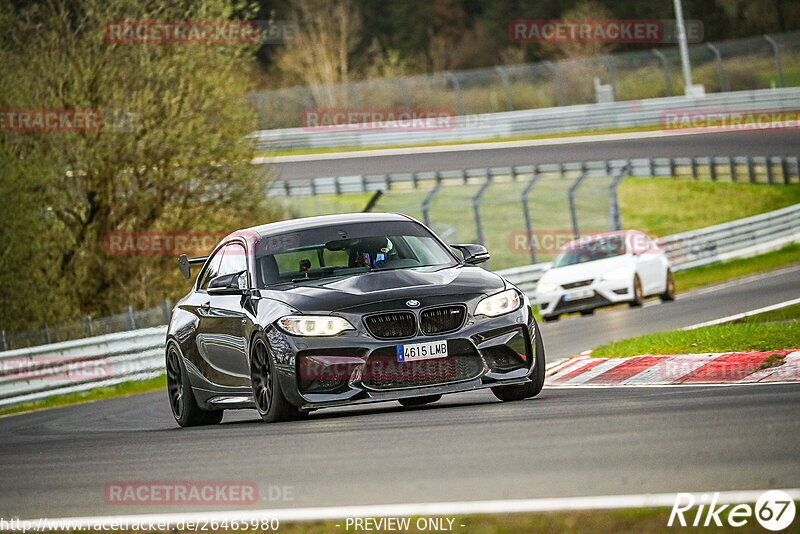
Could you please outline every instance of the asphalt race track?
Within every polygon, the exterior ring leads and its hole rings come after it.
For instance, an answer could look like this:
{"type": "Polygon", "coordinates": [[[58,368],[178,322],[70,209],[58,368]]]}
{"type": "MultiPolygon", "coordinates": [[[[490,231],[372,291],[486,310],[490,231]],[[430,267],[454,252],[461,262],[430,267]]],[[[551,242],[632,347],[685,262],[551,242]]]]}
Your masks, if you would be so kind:
{"type": "Polygon", "coordinates": [[[600,160],[654,157],[727,156],[769,156],[773,155],[796,156],[800,145],[800,132],[796,129],[711,133],[628,140],[580,142],[541,146],[476,150],[468,145],[459,151],[332,159],[325,157],[319,160],[278,163],[273,165],[277,178],[286,179],[418,171],[492,167],[600,160]]]}
{"type": "MultiPolygon", "coordinates": [[[[236,481],[257,483],[261,500],[249,509],[422,502],[785,488],[800,488],[800,461],[796,453],[800,426],[800,385],[778,384],[750,386],[617,388],[546,388],[537,399],[501,404],[487,391],[449,396],[431,406],[407,409],[393,403],[316,412],[307,421],[264,425],[252,410],[226,414],[221,426],[180,430],[170,416],[165,391],[0,418],[0,477],[0,517],[19,518],[197,511],[203,507],[125,506],[105,504],[104,487],[108,483],[134,481],[236,481]]],[[[696,323],[794,298],[800,295],[800,266],[773,275],[683,295],[676,302],[634,310],[620,308],[542,326],[549,360],[619,337],[696,323]]]]}

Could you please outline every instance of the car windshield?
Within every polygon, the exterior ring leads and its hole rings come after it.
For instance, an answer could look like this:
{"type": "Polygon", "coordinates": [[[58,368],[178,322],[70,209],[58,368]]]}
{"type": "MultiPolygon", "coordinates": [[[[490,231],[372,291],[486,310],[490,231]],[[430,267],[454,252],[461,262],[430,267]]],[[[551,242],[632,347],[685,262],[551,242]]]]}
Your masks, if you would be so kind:
{"type": "Polygon", "coordinates": [[[411,221],[341,224],[264,237],[257,243],[256,264],[258,287],[264,287],[291,282],[297,283],[306,280],[354,275],[372,271],[402,269],[439,268],[453,266],[458,263],[450,252],[424,227],[411,221]]]}
{"type": "Polygon", "coordinates": [[[584,263],[608,258],[623,255],[625,252],[625,245],[623,236],[609,236],[585,241],[581,241],[575,244],[569,245],[563,252],[558,255],[554,261],[553,266],[555,268],[584,263]]]}

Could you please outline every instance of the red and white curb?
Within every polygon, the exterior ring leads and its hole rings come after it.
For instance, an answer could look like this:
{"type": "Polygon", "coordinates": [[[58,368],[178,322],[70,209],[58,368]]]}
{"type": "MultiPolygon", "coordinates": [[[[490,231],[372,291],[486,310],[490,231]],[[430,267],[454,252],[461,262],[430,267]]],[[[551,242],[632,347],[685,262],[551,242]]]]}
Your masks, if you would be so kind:
{"type": "Polygon", "coordinates": [[[747,352],[665,355],[647,355],[619,358],[597,358],[581,355],[556,363],[547,369],[545,385],[554,386],[612,386],[704,384],[760,383],[783,382],[800,382],[800,349],[788,349],[764,352],[747,352]],[[759,369],[759,365],[771,355],[784,355],[784,363],[776,367],[759,369]]]}

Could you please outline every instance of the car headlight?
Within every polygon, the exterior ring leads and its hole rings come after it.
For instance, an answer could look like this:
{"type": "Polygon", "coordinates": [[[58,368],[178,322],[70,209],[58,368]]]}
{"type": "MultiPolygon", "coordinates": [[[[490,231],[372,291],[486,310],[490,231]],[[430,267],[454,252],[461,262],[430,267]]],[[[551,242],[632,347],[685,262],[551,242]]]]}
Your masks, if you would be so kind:
{"type": "Polygon", "coordinates": [[[475,315],[484,315],[494,317],[511,312],[519,308],[521,301],[519,293],[513,289],[509,289],[482,299],[476,307],[475,315]]]}
{"type": "Polygon", "coordinates": [[[603,274],[602,279],[605,280],[621,280],[626,278],[631,275],[631,268],[624,266],[610,270],[603,274]]]}
{"type": "Polygon", "coordinates": [[[284,331],[290,334],[300,336],[332,336],[354,328],[346,319],[334,316],[289,316],[281,318],[277,321],[277,325],[284,331]]]}
{"type": "Polygon", "coordinates": [[[557,289],[557,285],[554,283],[540,283],[537,287],[537,291],[540,293],[549,293],[553,292],[557,289]]]}

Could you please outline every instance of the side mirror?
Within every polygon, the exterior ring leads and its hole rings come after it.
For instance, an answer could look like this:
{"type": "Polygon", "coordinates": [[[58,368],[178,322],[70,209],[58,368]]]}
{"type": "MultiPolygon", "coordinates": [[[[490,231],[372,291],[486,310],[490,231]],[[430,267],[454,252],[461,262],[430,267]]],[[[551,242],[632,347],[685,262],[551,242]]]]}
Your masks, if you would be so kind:
{"type": "Polygon", "coordinates": [[[210,282],[208,288],[208,293],[214,295],[242,295],[247,288],[247,284],[246,271],[241,271],[236,273],[228,274],[215,277],[210,282]]]}
{"type": "Polygon", "coordinates": [[[462,254],[464,263],[472,265],[476,265],[487,261],[490,259],[490,255],[487,250],[483,245],[473,244],[453,244],[452,247],[458,250],[462,254]]]}

